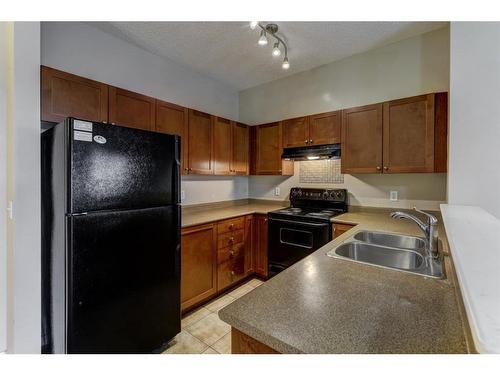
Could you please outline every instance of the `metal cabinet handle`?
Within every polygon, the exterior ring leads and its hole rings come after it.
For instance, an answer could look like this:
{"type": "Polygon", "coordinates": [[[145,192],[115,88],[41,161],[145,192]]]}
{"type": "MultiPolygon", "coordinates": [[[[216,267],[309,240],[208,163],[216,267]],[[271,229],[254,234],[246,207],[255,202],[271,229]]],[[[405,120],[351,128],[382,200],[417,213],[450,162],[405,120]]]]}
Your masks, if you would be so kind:
{"type": "Polygon", "coordinates": [[[232,249],[230,252],[230,256],[234,256],[234,252],[232,249]]]}
{"type": "Polygon", "coordinates": [[[235,276],[235,272],[233,271],[231,271],[231,276],[235,276]]]}
{"type": "Polygon", "coordinates": [[[377,165],[376,170],[380,171],[382,169],[380,168],[382,167],[378,166],[377,165]]]}
{"type": "Polygon", "coordinates": [[[384,170],[388,171],[386,170],[390,169],[386,166],[384,166],[384,170]]]}
{"type": "Polygon", "coordinates": [[[312,145],[313,141],[312,138],[311,140],[310,138],[309,143],[311,143],[312,145]]]}
{"type": "Polygon", "coordinates": [[[229,229],[233,229],[234,228],[234,224],[230,224],[229,227],[229,229]]]}
{"type": "Polygon", "coordinates": [[[308,144],[309,141],[307,140],[305,140],[305,144],[308,144]]]}

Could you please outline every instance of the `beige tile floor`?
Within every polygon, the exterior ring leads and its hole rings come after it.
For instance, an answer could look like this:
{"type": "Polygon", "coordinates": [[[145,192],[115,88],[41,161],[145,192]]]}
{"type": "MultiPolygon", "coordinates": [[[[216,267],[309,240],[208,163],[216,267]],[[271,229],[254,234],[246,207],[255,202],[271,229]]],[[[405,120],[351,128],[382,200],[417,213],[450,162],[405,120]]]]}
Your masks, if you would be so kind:
{"type": "Polygon", "coordinates": [[[172,341],[169,346],[163,353],[166,354],[230,354],[231,350],[231,343],[230,326],[218,318],[218,311],[225,306],[249,292],[263,283],[261,280],[255,278],[220,296],[184,316],[181,322],[181,331],[172,341]]]}

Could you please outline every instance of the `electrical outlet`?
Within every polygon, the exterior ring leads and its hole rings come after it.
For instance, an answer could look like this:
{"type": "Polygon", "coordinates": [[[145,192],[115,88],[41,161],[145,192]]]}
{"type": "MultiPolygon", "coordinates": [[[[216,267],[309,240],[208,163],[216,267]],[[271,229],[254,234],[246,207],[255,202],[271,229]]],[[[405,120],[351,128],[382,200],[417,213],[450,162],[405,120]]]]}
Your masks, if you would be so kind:
{"type": "Polygon", "coordinates": [[[390,201],[398,201],[398,191],[390,191],[390,201]]]}
{"type": "Polygon", "coordinates": [[[181,190],[181,194],[180,195],[181,201],[185,200],[185,190],[181,190]]]}
{"type": "Polygon", "coordinates": [[[275,187],[274,195],[276,196],[280,196],[280,187],[275,187]]]}

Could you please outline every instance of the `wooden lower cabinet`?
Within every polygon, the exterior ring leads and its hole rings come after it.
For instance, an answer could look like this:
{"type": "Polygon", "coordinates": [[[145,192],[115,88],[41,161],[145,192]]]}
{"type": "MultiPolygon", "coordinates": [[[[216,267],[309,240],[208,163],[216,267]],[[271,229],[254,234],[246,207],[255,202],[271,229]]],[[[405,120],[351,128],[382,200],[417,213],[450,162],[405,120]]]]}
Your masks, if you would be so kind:
{"type": "Polygon", "coordinates": [[[332,225],[332,229],[333,239],[337,238],[338,237],[349,230],[355,227],[355,225],[354,224],[334,223],[332,225]]]}
{"type": "Polygon", "coordinates": [[[181,236],[181,309],[184,311],[197,304],[214,296],[217,292],[217,235],[216,224],[211,224],[201,225],[182,229],[181,236]]]}
{"type": "Polygon", "coordinates": [[[255,215],[254,226],[254,241],[253,245],[254,261],[254,269],[255,273],[264,278],[268,278],[268,220],[267,215],[255,215]]]}
{"type": "Polygon", "coordinates": [[[217,223],[218,231],[217,282],[217,290],[220,291],[224,290],[238,282],[244,278],[249,274],[247,265],[248,259],[248,252],[247,248],[251,246],[251,240],[248,235],[247,222],[247,218],[251,218],[251,215],[247,217],[244,216],[222,221],[217,223]]]}
{"type": "Polygon", "coordinates": [[[267,215],[258,214],[256,215],[247,215],[202,225],[193,226],[182,229],[181,244],[181,307],[184,312],[215,296],[255,273],[262,277],[267,278],[267,215]]]}
{"type": "Polygon", "coordinates": [[[233,326],[231,329],[231,354],[280,354],[277,351],[236,329],[233,326]]]}
{"type": "Polygon", "coordinates": [[[244,264],[245,266],[245,257],[244,252],[243,254],[231,257],[228,260],[218,264],[217,271],[218,278],[217,279],[218,290],[220,291],[225,289],[231,286],[239,281],[245,277],[244,264]]]}

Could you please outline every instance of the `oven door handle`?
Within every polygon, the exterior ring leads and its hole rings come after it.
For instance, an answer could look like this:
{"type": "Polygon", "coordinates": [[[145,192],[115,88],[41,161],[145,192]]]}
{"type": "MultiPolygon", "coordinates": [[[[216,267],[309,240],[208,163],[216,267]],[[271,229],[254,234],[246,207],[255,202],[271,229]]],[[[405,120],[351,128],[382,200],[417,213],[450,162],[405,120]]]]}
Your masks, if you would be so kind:
{"type": "Polygon", "coordinates": [[[328,223],[316,223],[297,221],[287,220],[271,218],[269,220],[286,223],[292,224],[296,224],[309,226],[320,227],[324,226],[328,226],[328,223]]]}

